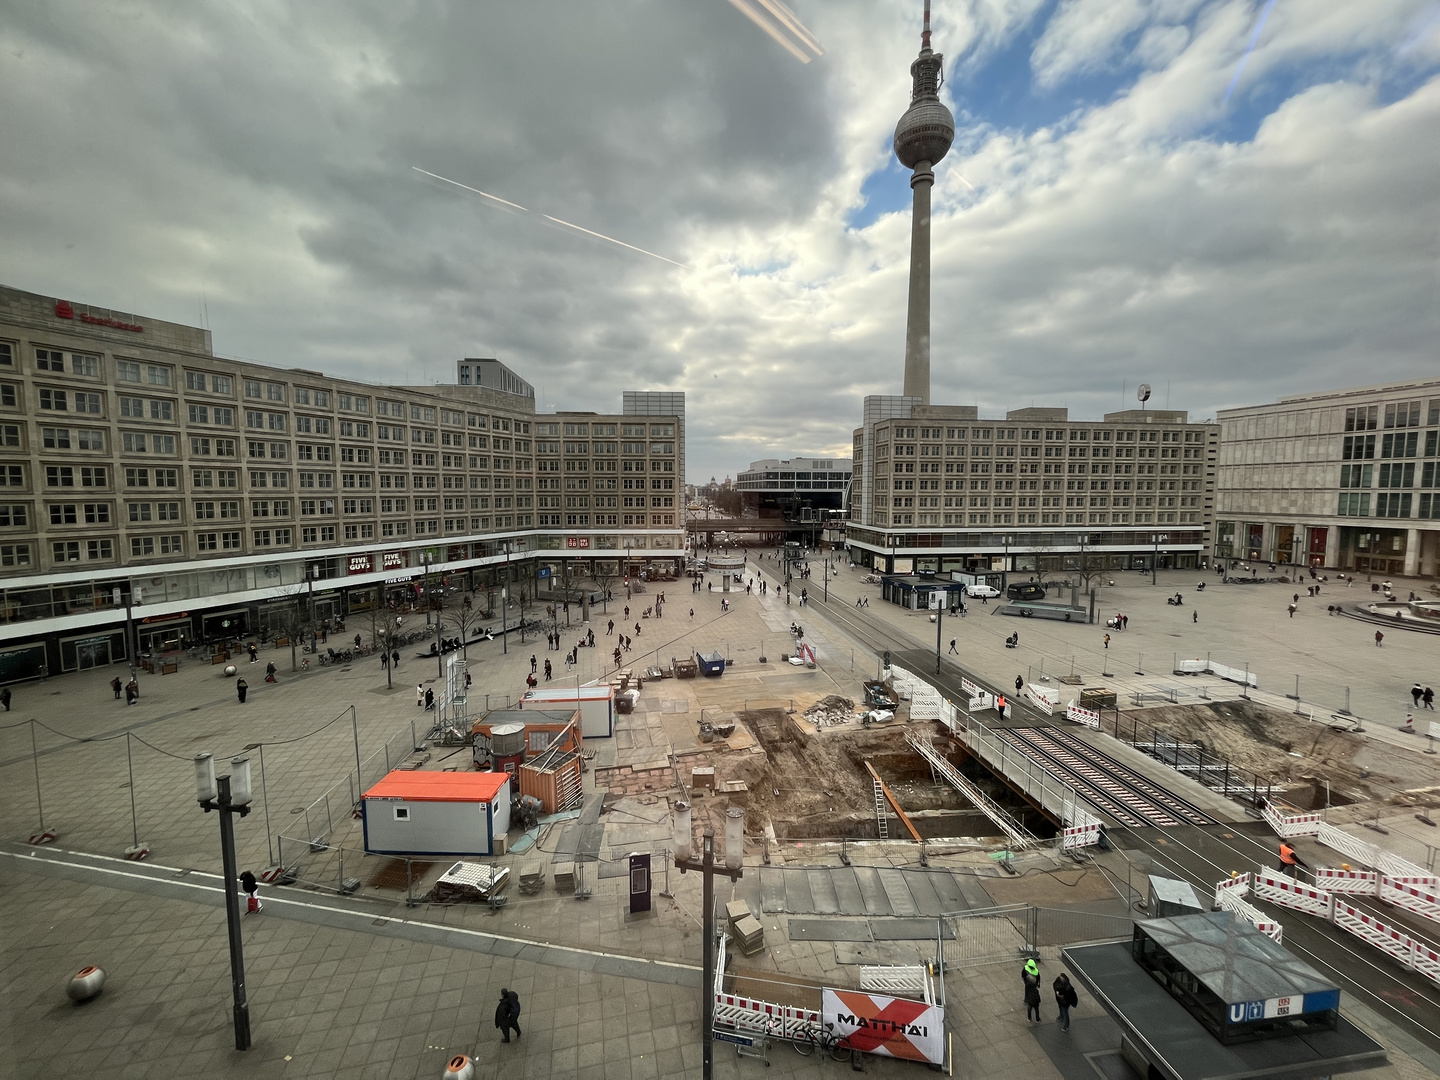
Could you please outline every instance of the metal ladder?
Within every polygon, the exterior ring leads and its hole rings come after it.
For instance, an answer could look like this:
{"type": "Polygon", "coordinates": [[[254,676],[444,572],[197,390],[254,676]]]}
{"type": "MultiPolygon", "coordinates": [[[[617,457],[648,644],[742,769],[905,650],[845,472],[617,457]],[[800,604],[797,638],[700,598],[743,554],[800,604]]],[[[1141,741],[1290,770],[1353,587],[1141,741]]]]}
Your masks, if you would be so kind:
{"type": "Polygon", "coordinates": [[[1038,843],[1037,838],[1011,815],[987,796],[966,778],[926,740],[907,733],[906,741],[925,759],[932,769],[932,775],[947,782],[968,799],[990,819],[1006,836],[1014,847],[1028,847],[1038,843]]]}
{"type": "Polygon", "coordinates": [[[888,815],[881,782],[877,781],[873,784],[878,833],[880,839],[888,839],[888,815]]]}

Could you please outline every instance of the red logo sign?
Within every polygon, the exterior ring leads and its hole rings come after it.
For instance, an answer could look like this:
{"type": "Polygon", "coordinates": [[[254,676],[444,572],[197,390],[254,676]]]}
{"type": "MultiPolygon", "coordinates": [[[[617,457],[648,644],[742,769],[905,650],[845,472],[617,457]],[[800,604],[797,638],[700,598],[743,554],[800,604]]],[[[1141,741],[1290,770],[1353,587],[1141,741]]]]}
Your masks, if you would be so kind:
{"type": "Polygon", "coordinates": [[[588,549],[590,546],[590,537],[573,537],[567,538],[566,542],[567,548],[574,549],[588,549]]]}
{"type": "Polygon", "coordinates": [[[86,313],[81,313],[77,315],[71,303],[63,300],[56,300],[54,311],[57,318],[66,319],[78,319],[87,324],[104,326],[139,333],[144,331],[143,326],[118,320],[108,317],[97,316],[86,313]]]}
{"type": "Polygon", "coordinates": [[[373,557],[369,553],[364,555],[353,555],[349,557],[348,564],[348,574],[354,574],[370,573],[373,569],[373,557]]]}
{"type": "Polygon", "coordinates": [[[405,552],[386,552],[383,556],[383,569],[388,570],[406,567],[405,552]]]}

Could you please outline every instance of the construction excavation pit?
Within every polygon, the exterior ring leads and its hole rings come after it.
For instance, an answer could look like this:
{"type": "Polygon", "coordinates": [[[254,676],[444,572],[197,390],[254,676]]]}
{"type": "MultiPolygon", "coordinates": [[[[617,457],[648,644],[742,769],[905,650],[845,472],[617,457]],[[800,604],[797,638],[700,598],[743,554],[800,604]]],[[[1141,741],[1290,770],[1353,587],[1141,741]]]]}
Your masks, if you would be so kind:
{"type": "Polygon", "coordinates": [[[781,841],[815,840],[946,839],[968,847],[980,847],[997,838],[996,826],[951,784],[933,774],[930,764],[907,743],[907,737],[931,740],[939,753],[1041,836],[1052,835],[1055,827],[1010,794],[1004,784],[973,763],[962,763],[931,722],[821,728],[801,713],[781,708],[762,708],[736,712],[736,720],[752,735],[756,747],[749,753],[714,756],[719,799],[729,798],[742,805],[733,792],[743,782],[747,832],[766,833],[781,841]],[[910,824],[900,820],[896,803],[910,824]]]}
{"type": "MultiPolygon", "coordinates": [[[[740,749],[722,742],[708,748],[714,789],[701,791],[696,813],[718,820],[727,804],[744,808],[747,833],[789,843],[874,840],[947,841],[958,850],[991,848],[1008,843],[995,821],[956,787],[956,778],[966,781],[1031,835],[1048,840],[1060,825],[1028,802],[933,721],[906,721],[907,707],[875,724],[848,699],[832,695],[809,704],[741,709],[733,713],[740,749]]],[[[1405,757],[1366,742],[1343,722],[1321,723],[1244,700],[1127,711],[1106,717],[1102,728],[1122,745],[1068,723],[995,729],[997,737],[1072,787],[1106,819],[1122,826],[1203,824],[1217,811],[1165,791],[1169,772],[1200,782],[1215,795],[1227,795],[1237,813],[1270,800],[1301,810],[1331,809],[1340,820],[1372,817],[1376,803],[1428,808],[1440,802],[1440,794],[1405,757]]]]}

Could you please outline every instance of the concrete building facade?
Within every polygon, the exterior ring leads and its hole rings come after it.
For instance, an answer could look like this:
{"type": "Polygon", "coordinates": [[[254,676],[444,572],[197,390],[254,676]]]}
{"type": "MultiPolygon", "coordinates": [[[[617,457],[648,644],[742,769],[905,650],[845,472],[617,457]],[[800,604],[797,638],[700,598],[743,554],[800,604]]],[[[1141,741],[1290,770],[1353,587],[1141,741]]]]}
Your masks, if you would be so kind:
{"type": "Polygon", "coordinates": [[[127,603],[135,605],[141,650],[176,641],[268,632],[267,615],[303,588],[319,620],[380,608],[418,590],[415,578],[437,573],[490,589],[506,574],[532,597],[555,581],[640,570],[676,571],[684,558],[684,393],[627,393],[622,412],[537,414],[530,385],[496,360],[460,360],[455,386],[382,386],[215,356],[208,331],[0,287],[0,681],[115,662],[128,654],[121,628],[127,603]]]}
{"type": "Polygon", "coordinates": [[[743,516],[782,517],[793,521],[824,519],[843,512],[852,477],[852,462],[848,459],[796,457],[789,459],[767,459],[751,462],[748,470],[739,473],[736,483],[741,495],[743,516]]]}
{"type": "Polygon", "coordinates": [[[975,406],[923,406],[913,397],[866,397],[863,425],[853,435],[855,473],[846,543],[856,561],[894,573],[940,573],[959,570],[1032,572],[1087,568],[1117,569],[1198,566],[1206,549],[1211,522],[1219,429],[1216,424],[1191,423],[1185,411],[1133,410],[1107,414],[1102,421],[1072,421],[1063,407],[1010,410],[1003,419],[980,418],[975,406]]]}
{"type": "Polygon", "coordinates": [[[1440,379],[1403,382],[1285,398],[1276,403],[1220,411],[1217,417],[1221,430],[1212,554],[1217,558],[1305,565],[1390,575],[1440,576],[1440,379]]]}

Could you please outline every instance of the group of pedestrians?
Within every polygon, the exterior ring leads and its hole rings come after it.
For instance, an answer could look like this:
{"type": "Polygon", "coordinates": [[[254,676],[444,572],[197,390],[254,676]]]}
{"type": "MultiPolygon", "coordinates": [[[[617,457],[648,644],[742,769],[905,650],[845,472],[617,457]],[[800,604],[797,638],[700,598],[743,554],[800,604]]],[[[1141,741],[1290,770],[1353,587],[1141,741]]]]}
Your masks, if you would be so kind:
{"type": "Polygon", "coordinates": [[[1423,704],[1424,709],[1434,710],[1434,703],[1435,694],[1432,688],[1428,686],[1423,686],[1417,681],[1412,687],[1410,692],[1412,697],[1413,707],[1419,709],[1423,704]]]}
{"type": "MultiPolygon", "coordinates": [[[[1033,958],[1026,961],[1022,969],[1022,981],[1027,1020],[1034,1023],[1042,1023],[1039,966],[1033,958]]],[[[1067,973],[1062,972],[1052,981],[1052,989],[1058,1010],[1058,1021],[1063,1032],[1068,1032],[1070,1028],[1070,1010],[1078,1005],[1078,994],[1067,973]]]]}

